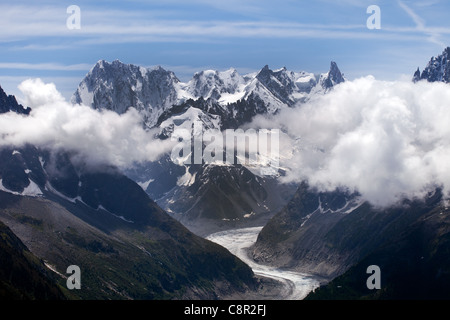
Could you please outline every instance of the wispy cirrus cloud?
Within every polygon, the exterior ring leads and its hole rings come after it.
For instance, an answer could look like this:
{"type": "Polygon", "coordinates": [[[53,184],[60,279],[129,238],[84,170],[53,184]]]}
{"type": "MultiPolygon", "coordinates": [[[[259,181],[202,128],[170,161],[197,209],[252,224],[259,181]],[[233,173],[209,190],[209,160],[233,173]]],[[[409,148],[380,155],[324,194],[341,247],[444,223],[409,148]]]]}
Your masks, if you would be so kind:
{"type": "Polygon", "coordinates": [[[417,29],[422,31],[425,30],[425,21],[418,15],[408,6],[403,2],[400,0],[398,0],[398,3],[401,8],[409,15],[416,25],[416,27],[417,29]]]}
{"type": "MultiPolygon", "coordinates": [[[[142,43],[163,41],[182,42],[190,41],[199,42],[249,38],[304,39],[358,39],[362,40],[379,39],[389,39],[401,41],[420,40],[416,33],[407,36],[402,32],[397,32],[393,29],[387,32],[369,33],[362,18],[360,24],[333,23],[329,22],[307,23],[271,20],[253,20],[249,19],[231,20],[218,18],[201,20],[181,19],[177,14],[175,18],[171,18],[167,13],[142,10],[121,11],[113,9],[101,10],[97,8],[82,7],[82,26],[80,30],[67,30],[66,25],[67,14],[64,7],[12,6],[2,5],[0,9],[0,27],[3,31],[0,35],[0,42],[6,42],[24,40],[31,42],[24,48],[28,49],[33,46],[39,46],[38,42],[51,37],[59,37],[66,40],[71,39],[74,45],[90,45],[96,43],[121,43],[138,42],[142,43]]],[[[419,27],[423,29],[423,22],[419,27]]]]}
{"type": "Polygon", "coordinates": [[[89,64],[82,64],[64,65],[56,63],[26,63],[8,62],[5,63],[0,63],[0,69],[13,69],[32,70],[36,70],[59,71],[81,71],[88,70],[93,66],[89,64]]]}
{"type": "MultiPolygon", "coordinates": [[[[427,40],[440,46],[445,47],[446,45],[442,40],[442,33],[448,34],[450,31],[450,29],[446,28],[428,28],[426,25],[426,21],[420,16],[410,7],[401,0],[396,1],[400,7],[404,10],[413,21],[416,25],[415,30],[421,32],[427,36],[427,40]]],[[[431,2],[419,2],[418,5],[421,6],[430,6],[437,3],[435,0],[431,2]]]]}

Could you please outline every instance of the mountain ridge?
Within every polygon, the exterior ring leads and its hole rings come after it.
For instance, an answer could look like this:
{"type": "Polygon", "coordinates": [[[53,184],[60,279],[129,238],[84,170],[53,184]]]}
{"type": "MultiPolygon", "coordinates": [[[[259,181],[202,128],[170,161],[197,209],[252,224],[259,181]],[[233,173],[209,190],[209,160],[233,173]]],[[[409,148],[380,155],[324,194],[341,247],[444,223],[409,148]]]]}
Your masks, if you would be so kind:
{"type": "Polygon", "coordinates": [[[446,47],[440,55],[432,57],[422,72],[421,73],[419,67],[416,71],[413,76],[413,83],[421,80],[425,80],[429,82],[439,82],[450,83],[450,47],[446,47]]]}
{"type": "Polygon", "coordinates": [[[201,98],[224,107],[256,96],[266,107],[267,112],[273,113],[281,108],[290,107],[305,100],[311,92],[321,92],[326,91],[345,80],[336,63],[331,61],[330,69],[327,73],[315,74],[304,72],[293,72],[283,68],[273,71],[266,65],[258,72],[241,76],[233,67],[225,71],[205,70],[195,73],[190,81],[184,83],[180,81],[172,71],[168,71],[161,67],[146,68],[130,64],[126,64],[116,60],[110,63],[104,60],[99,60],[82,80],[70,101],[75,104],[84,104],[96,109],[102,109],[113,110],[120,114],[124,113],[130,107],[135,107],[140,112],[147,127],[154,127],[158,122],[158,118],[171,107],[184,103],[190,99],[195,101],[201,98]]]}

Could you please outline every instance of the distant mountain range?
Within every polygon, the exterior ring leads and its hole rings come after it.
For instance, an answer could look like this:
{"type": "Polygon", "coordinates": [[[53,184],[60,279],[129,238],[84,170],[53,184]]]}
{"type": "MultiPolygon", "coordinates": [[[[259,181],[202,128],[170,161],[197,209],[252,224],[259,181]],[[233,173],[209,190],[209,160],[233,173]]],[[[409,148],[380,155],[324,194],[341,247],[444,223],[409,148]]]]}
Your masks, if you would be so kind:
{"type": "Polygon", "coordinates": [[[55,278],[52,274],[52,271],[46,268],[44,263],[32,253],[28,249],[23,243],[5,224],[0,221],[0,256],[2,263],[0,269],[0,300],[63,300],[68,298],[64,294],[62,289],[58,287],[55,278]]]}
{"type": "Polygon", "coordinates": [[[195,101],[200,98],[217,109],[226,109],[228,115],[240,114],[239,101],[244,101],[250,98],[260,102],[265,105],[257,107],[265,112],[273,113],[281,108],[293,106],[297,102],[306,100],[311,94],[326,91],[345,80],[336,64],[332,62],[329,72],[322,74],[316,74],[305,72],[293,72],[283,68],[276,70],[272,70],[266,65],[258,72],[241,76],[234,68],[225,71],[207,70],[195,73],[192,79],[186,83],[182,83],[173,72],[166,70],[159,66],[154,68],[145,68],[129,64],[125,64],[117,60],[111,63],[101,60],[93,67],[81,82],[72,98],[72,103],[80,103],[90,106],[95,109],[103,109],[112,110],[120,114],[124,113],[128,108],[133,107],[139,110],[147,127],[154,127],[158,122],[159,117],[166,111],[189,100],[195,101]]]}
{"type": "MultiPolygon", "coordinates": [[[[274,114],[285,108],[291,108],[306,101],[316,94],[324,94],[345,80],[336,63],[332,61],[328,72],[319,74],[289,71],[285,68],[272,70],[266,65],[258,72],[241,76],[234,68],[224,71],[206,70],[195,73],[191,80],[185,83],[180,82],[173,72],[167,71],[160,67],[145,68],[123,63],[116,60],[111,63],[101,60],[93,67],[82,81],[72,98],[72,103],[82,103],[98,110],[112,110],[122,115],[130,107],[136,108],[142,116],[144,126],[150,128],[159,127],[161,139],[170,138],[176,128],[191,128],[194,121],[200,121],[205,129],[235,129],[252,120],[254,116],[274,114]]],[[[293,193],[296,187],[280,185],[276,180],[259,177],[246,169],[233,166],[221,166],[213,168],[205,168],[209,165],[180,167],[172,162],[166,156],[157,162],[139,165],[125,173],[139,183],[153,199],[173,216],[201,234],[218,223],[225,229],[232,225],[261,223],[261,219],[268,219],[271,213],[281,208],[293,193]],[[242,181],[243,174],[248,177],[246,181],[253,181],[251,188],[242,181]]]]}

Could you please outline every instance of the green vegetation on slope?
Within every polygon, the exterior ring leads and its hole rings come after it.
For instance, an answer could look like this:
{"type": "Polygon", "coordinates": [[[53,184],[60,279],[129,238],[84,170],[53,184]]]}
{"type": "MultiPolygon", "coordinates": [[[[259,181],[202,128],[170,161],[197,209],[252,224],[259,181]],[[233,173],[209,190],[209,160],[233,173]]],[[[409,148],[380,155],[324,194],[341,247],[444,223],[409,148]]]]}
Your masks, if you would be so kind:
{"type": "Polygon", "coordinates": [[[30,252],[22,242],[14,234],[7,226],[0,222],[0,259],[1,263],[0,274],[0,300],[41,300],[39,299],[54,300],[65,299],[63,292],[57,285],[55,281],[51,278],[48,271],[42,262],[30,252]]]}

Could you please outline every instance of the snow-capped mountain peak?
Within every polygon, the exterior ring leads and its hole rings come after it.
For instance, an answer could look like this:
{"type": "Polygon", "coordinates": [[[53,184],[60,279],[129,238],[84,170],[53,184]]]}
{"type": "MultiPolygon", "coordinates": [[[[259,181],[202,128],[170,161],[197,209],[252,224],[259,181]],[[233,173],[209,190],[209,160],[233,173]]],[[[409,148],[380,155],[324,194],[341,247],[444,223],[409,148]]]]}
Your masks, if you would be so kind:
{"type": "Polygon", "coordinates": [[[290,72],[284,67],[273,72],[267,65],[255,76],[274,96],[287,105],[291,105],[295,102],[291,96],[296,90],[294,74],[290,72]]]}
{"type": "Polygon", "coordinates": [[[222,72],[215,70],[206,70],[195,73],[192,79],[186,84],[185,90],[193,96],[196,97],[202,97],[205,99],[219,100],[223,94],[233,95],[238,91],[245,82],[244,78],[238,74],[235,69],[232,68],[222,72]]]}
{"type": "Polygon", "coordinates": [[[321,84],[324,89],[329,89],[336,85],[345,81],[343,75],[339,69],[336,63],[337,62],[332,61],[331,64],[329,72],[326,75],[322,84],[321,84]]]}
{"type": "Polygon", "coordinates": [[[89,72],[80,84],[72,98],[72,103],[78,104],[82,103],[96,109],[105,109],[114,111],[120,114],[124,113],[131,107],[136,108],[143,116],[144,121],[149,128],[154,125],[161,114],[164,110],[179,102],[179,91],[180,82],[173,72],[167,71],[160,66],[150,69],[137,66],[130,64],[125,64],[117,60],[110,63],[104,60],[100,60],[96,64],[89,72]]]}
{"type": "Polygon", "coordinates": [[[335,62],[331,62],[330,70],[326,73],[319,74],[309,73],[304,71],[298,72],[293,72],[288,70],[284,67],[276,70],[271,70],[268,65],[264,66],[261,70],[252,77],[246,89],[246,96],[249,96],[251,92],[255,92],[259,96],[265,101],[274,106],[274,109],[279,109],[285,107],[291,107],[300,102],[306,101],[311,94],[325,93],[335,85],[345,81],[343,75],[340,71],[335,62]]]}

